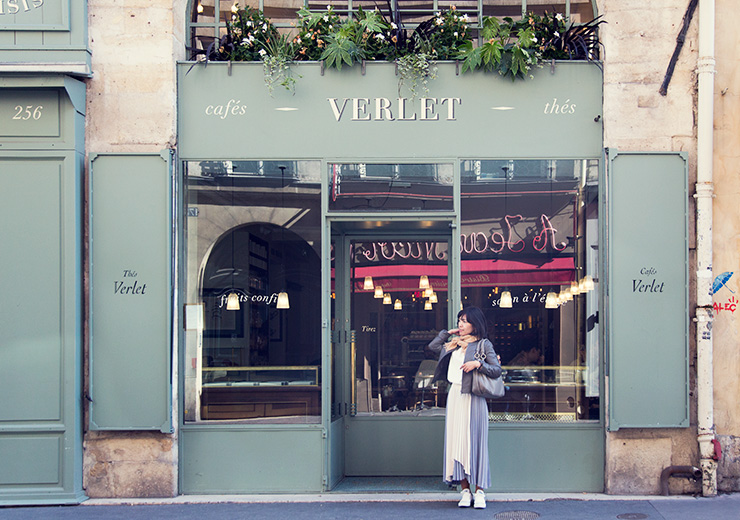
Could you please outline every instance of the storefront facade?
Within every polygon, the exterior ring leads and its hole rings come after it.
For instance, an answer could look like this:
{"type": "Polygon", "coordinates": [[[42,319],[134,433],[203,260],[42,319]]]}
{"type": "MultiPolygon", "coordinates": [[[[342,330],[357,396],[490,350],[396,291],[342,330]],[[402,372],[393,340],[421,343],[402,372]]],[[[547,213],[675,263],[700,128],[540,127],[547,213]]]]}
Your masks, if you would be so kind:
{"type": "Polygon", "coordinates": [[[586,317],[598,312],[598,291],[576,297],[573,304],[545,308],[546,296],[589,277],[598,278],[598,255],[585,253],[598,243],[601,72],[592,64],[560,64],[523,88],[485,76],[458,77],[453,64],[442,64],[433,88],[438,97],[401,98],[392,64],[367,64],[364,76],[360,71],[322,72],[317,64],[298,66],[302,89],[271,97],[264,87],[260,65],[223,65],[183,66],[179,77],[181,109],[179,153],[185,176],[186,300],[204,317],[201,328],[186,325],[181,479],[184,492],[207,492],[210,480],[224,475],[232,493],[252,489],[279,491],[292,479],[307,492],[333,488],[345,476],[431,476],[439,473],[445,390],[429,383],[435,360],[423,351],[439,329],[449,328],[462,304],[485,308],[504,362],[519,357],[512,366],[510,398],[491,404],[493,465],[512,468],[498,475],[501,489],[603,490],[603,420],[600,412],[599,327],[586,328],[586,317]],[[540,128],[568,128],[534,155],[522,135],[521,120],[540,128]],[[514,470],[519,464],[534,466],[547,457],[553,469],[569,465],[571,480],[539,472],[541,481],[514,470]],[[241,469],[260,454],[269,454],[273,479],[241,469]],[[284,445],[302,446],[319,456],[300,471],[287,461],[301,457],[284,445]],[[508,453],[495,447],[527,437],[528,453],[508,453]],[[281,124],[246,134],[238,130],[275,117],[281,124]],[[500,310],[501,293],[508,289],[516,306],[500,310]],[[279,309],[276,302],[283,291],[289,296],[289,308],[279,309]],[[239,295],[240,309],[227,310],[231,293],[239,295]],[[233,445],[255,447],[241,450],[244,458],[235,458],[233,445]],[[434,294],[424,297],[423,276],[434,294]],[[260,155],[234,155],[237,150],[256,151],[260,155]]]}
{"type": "Polygon", "coordinates": [[[459,310],[471,304],[485,310],[491,338],[506,370],[507,396],[489,402],[492,491],[651,493],[663,467],[692,463],[697,430],[691,413],[694,348],[689,338],[689,190],[691,147],[642,146],[628,138],[629,119],[615,113],[615,62],[553,62],[514,82],[486,72],[462,72],[454,62],[440,62],[426,92],[411,93],[391,63],[370,62],[336,71],[314,62],[292,64],[296,90],[267,90],[261,63],[188,62],[183,41],[204,30],[193,5],[154,6],[142,13],[166,26],[157,48],[176,47],[166,68],[154,57],[133,77],[115,59],[126,39],[106,41],[106,23],[136,24],[138,14],[91,2],[91,31],[99,57],[90,80],[76,70],[25,74],[22,64],[1,76],[3,114],[18,124],[1,136],[7,233],[18,233],[3,281],[9,288],[23,268],[58,274],[40,284],[61,287],[57,298],[61,335],[40,334],[36,349],[26,349],[29,313],[3,298],[3,330],[11,330],[0,367],[18,399],[6,401],[0,419],[0,452],[13,462],[0,478],[0,503],[75,503],[87,496],[170,496],[179,494],[312,493],[343,490],[342,483],[370,478],[438,477],[441,470],[446,387],[430,380],[436,360],[425,347],[439,330],[451,327],[459,310]],[[27,389],[17,364],[49,359],[50,348],[60,364],[46,365],[48,390],[27,389]],[[38,251],[33,221],[56,202],[61,221],[39,218],[39,232],[53,228],[60,238],[38,251]],[[34,179],[47,155],[60,182],[43,198],[34,179]],[[48,123],[46,106],[57,99],[59,117],[48,123]],[[61,395],[58,414],[40,396],[61,395]],[[652,455],[629,464],[634,448],[652,455]]]}

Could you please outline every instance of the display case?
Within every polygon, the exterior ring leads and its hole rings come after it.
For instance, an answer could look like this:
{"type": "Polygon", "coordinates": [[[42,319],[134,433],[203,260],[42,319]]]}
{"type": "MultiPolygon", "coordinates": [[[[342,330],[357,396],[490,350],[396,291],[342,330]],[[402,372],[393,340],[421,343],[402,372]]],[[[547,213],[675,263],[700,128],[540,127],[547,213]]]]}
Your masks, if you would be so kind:
{"type": "Polygon", "coordinates": [[[316,422],[320,417],[321,395],[319,376],[319,366],[313,366],[231,367],[204,367],[201,401],[201,418],[211,420],[232,420],[282,417],[295,422],[316,422]]]}
{"type": "Polygon", "coordinates": [[[580,398],[584,391],[585,372],[587,368],[583,366],[505,366],[503,376],[506,387],[506,396],[502,399],[489,401],[489,418],[493,421],[543,421],[572,422],[588,416],[589,412],[580,402],[584,401],[580,398]]]}

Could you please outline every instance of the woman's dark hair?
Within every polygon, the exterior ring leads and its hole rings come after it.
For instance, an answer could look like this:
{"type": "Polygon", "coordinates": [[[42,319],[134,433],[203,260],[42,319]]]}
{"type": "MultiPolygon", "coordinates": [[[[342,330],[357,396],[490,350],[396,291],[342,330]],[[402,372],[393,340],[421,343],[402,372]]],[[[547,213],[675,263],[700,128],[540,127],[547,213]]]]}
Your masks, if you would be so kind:
{"type": "Polygon", "coordinates": [[[483,312],[480,308],[473,306],[465,308],[459,312],[457,316],[459,320],[462,315],[466,317],[467,322],[471,324],[473,328],[473,334],[481,339],[488,337],[487,328],[487,322],[483,312]]]}

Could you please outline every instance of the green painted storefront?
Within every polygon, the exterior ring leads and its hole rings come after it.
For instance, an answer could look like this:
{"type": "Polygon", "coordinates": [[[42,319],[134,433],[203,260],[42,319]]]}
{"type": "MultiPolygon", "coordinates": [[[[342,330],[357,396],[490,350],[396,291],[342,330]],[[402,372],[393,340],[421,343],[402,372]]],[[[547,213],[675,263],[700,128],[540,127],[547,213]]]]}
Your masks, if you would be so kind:
{"type": "MultiPolygon", "coordinates": [[[[345,71],[323,70],[318,64],[302,64],[292,67],[300,77],[294,94],[277,89],[271,97],[264,84],[260,64],[211,64],[179,65],[179,158],[187,171],[190,164],[208,161],[318,162],[323,173],[335,163],[448,164],[454,173],[451,188],[453,204],[441,211],[333,211],[330,207],[331,178],[320,175],[322,199],[321,361],[322,419],[314,425],[213,424],[180,420],[181,488],[182,493],[315,492],[333,489],[346,476],[435,476],[441,473],[444,416],[416,417],[352,413],[351,338],[349,266],[342,276],[340,264],[329,264],[334,251],[344,249],[351,241],[408,238],[437,240],[444,244],[460,242],[460,161],[465,158],[535,160],[602,160],[602,77],[598,65],[583,63],[560,63],[537,70],[535,79],[513,82],[483,73],[460,75],[454,63],[441,63],[427,97],[412,99],[400,86],[392,64],[371,63],[345,71]],[[369,232],[368,220],[377,228],[369,232]]],[[[547,422],[491,422],[489,437],[494,491],[602,491],[604,486],[604,418],[600,412],[590,420],[567,423],[547,422]]],[[[450,247],[448,300],[457,301],[461,298],[460,254],[450,247]]],[[[183,381],[188,379],[189,354],[184,354],[183,381]]],[[[185,220],[198,218],[186,201],[185,220]]]]}

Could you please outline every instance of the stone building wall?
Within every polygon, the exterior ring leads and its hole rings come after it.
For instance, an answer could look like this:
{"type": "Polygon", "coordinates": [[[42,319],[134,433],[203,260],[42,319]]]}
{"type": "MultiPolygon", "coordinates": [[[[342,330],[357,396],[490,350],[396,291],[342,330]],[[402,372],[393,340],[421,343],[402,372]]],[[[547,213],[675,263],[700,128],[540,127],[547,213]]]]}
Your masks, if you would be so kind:
{"type": "MultiPolygon", "coordinates": [[[[688,3],[680,0],[657,0],[648,4],[637,0],[604,0],[599,2],[599,12],[604,15],[607,22],[602,28],[601,37],[604,48],[604,147],[627,151],[686,151],[689,159],[689,186],[692,193],[696,180],[696,128],[695,123],[698,14],[693,19],[666,95],[662,96],[659,91],[676,45],[676,41],[688,3]]],[[[606,492],[612,494],[660,494],[660,472],[670,465],[698,465],[699,456],[696,433],[695,364],[696,346],[693,336],[690,341],[691,413],[691,427],[680,429],[624,429],[606,434],[606,492]]],[[[671,483],[671,493],[700,491],[700,485],[674,479],[671,483]]],[[[690,238],[691,273],[695,272],[694,239],[690,238]]],[[[696,209],[691,198],[689,206],[692,216],[696,209]]],[[[694,292],[690,291],[690,306],[695,302],[694,292]]],[[[690,224],[689,236],[695,232],[690,224]]]]}
{"type": "MultiPolygon", "coordinates": [[[[176,146],[176,61],[185,59],[185,26],[187,0],[88,0],[90,47],[92,51],[93,78],[87,82],[86,153],[154,153],[176,146]]],[[[177,469],[178,465],[177,435],[154,432],[87,432],[84,440],[83,485],[89,497],[164,497],[178,495],[177,469]]],[[[175,349],[172,360],[179,359],[175,349]]],[[[175,408],[179,400],[172,398],[175,408]]],[[[173,413],[176,425],[177,409],[173,413]]]]}
{"type": "Polygon", "coordinates": [[[734,273],[725,286],[714,294],[715,319],[714,324],[714,415],[717,434],[723,449],[723,456],[718,469],[718,488],[723,491],[740,491],[740,257],[740,209],[737,202],[740,195],[740,59],[737,50],[740,46],[740,37],[737,28],[740,18],[736,2],[729,0],[717,0],[716,25],[716,68],[714,98],[714,173],[715,195],[713,213],[713,271],[715,276],[725,272],[734,273]]]}

